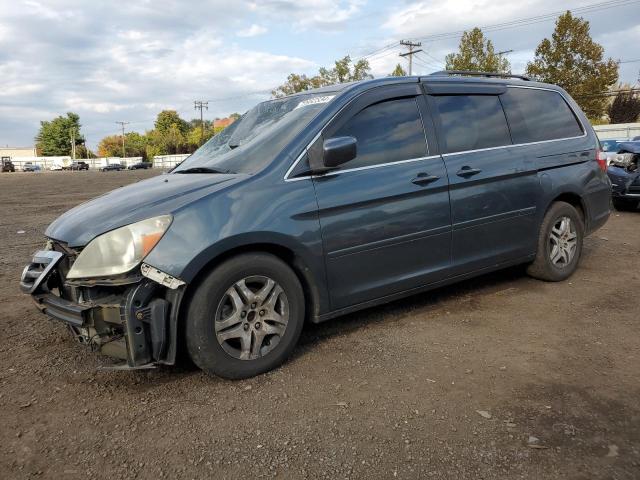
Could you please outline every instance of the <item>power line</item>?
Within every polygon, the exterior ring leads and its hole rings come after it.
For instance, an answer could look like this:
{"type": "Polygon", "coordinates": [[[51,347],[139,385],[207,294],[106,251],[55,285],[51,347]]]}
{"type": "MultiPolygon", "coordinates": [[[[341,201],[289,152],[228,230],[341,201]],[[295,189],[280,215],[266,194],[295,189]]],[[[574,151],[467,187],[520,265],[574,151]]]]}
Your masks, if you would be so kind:
{"type": "MultiPolygon", "coordinates": [[[[563,10],[536,16],[517,19],[502,23],[487,25],[479,27],[482,31],[494,31],[511,28],[526,26],[555,19],[560,15],[564,14],[566,10],[563,10]]],[[[603,10],[631,5],[640,2],[640,0],[611,0],[609,1],[596,3],[582,7],[577,7],[571,10],[572,14],[577,14],[588,13],[603,10]]],[[[467,30],[458,30],[460,31],[445,32],[417,37],[413,39],[429,40],[433,41],[454,38],[461,36],[467,30]]]]}

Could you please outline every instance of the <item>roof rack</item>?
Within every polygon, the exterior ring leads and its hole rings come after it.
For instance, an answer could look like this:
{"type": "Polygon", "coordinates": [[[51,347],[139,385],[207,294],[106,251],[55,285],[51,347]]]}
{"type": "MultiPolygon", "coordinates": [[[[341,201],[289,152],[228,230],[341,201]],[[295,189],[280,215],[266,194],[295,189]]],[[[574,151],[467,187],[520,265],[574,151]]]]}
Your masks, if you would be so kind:
{"type": "Polygon", "coordinates": [[[508,73],[492,72],[470,71],[464,70],[442,70],[430,74],[430,76],[443,76],[456,75],[479,76],[487,77],[510,78],[516,78],[527,81],[531,81],[531,78],[523,75],[512,74],[508,73]]]}

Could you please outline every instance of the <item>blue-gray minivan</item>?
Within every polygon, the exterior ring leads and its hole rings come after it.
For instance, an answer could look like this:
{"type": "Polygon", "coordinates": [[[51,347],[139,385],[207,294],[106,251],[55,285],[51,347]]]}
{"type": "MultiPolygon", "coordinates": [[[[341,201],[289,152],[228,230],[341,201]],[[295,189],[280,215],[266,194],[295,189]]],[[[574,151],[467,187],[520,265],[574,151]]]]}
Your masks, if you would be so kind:
{"type": "Polygon", "coordinates": [[[563,281],[577,269],[585,236],[602,226],[609,218],[611,185],[606,173],[606,161],[590,123],[573,100],[559,87],[509,75],[441,72],[427,77],[385,78],[312,90],[258,104],[169,173],[127,186],[78,206],[58,218],[46,230],[46,244],[24,269],[20,286],[46,315],[65,323],[77,340],[104,354],[124,360],[117,368],[140,368],[175,364],[179,351],[186,351],[196,365],[209,373],[228,378],[245,378],[276,368],[292,353],[305,322],[318,322],[515,264],[527,264],[528,274],[545,281],[563,281]]]}

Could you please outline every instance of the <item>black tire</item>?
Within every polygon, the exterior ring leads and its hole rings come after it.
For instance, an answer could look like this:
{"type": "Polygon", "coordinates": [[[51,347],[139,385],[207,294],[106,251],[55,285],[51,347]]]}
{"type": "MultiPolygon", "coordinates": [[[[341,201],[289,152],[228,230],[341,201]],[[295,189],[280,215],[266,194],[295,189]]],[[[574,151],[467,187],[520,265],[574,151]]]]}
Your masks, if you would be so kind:
{"type": "Polygon", "coordinates": [[[527,273],[534,278],[545,281],[556,282],[564,280],[571,276],[575,272],[581,256],[583,244],[584,232],[584,224],[580,213],[571,205],[561,201],[553,203],[545,215],[540,228],[537,245],[537,251],[535,259],[527,268],[527,273]],[[569,262],[560,267],[554,264],[551,259],[552,246],[550,238],[552,230],[558,221],[564,217],[568,217],[575,227],[576,241],[576,246],[573,256],[569,262]]]}
{"type": "Polygon", "coordinates": [[[263,253],[245,253],[232,258],[219,265],[205,277],[192,296],[187,309],[185,332],[187,349],[191,358],[196,365],[209,374],[229,379],[240,379],[252,377],[276,368],[290,356],[300,336],[303,327],[305,315],[305,300],[302,287],[296,275],[288,265],[274,255],[263,253]],[[283,289],[288,306],[288,322],[282,335],[271,351],[261,356],[251,359],[240,359],[233,356],[225,350],[217,338],[215,329],[216,313],[228,290],[243,278],[260,276],[272,279],[283,289]]]}
{"type": "Polygon", "coordinates": [[[638,200],[630,200],[622,198],[613,198],[612,201],[614,208],[619,211],[635,211],[638,205],[638,200]]]}

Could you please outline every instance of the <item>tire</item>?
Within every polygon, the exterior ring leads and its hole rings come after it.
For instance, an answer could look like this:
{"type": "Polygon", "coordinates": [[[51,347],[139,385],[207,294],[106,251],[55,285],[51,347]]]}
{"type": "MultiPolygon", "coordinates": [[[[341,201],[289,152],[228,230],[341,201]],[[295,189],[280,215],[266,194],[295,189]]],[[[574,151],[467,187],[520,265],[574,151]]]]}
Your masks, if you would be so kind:
{"type": "Polygon", "coordinates": [[[305,316],[305,300],[302,287],[296,275],[286,263],[271,254],[261,253],[249,253],[236,256],[221,264],[207,275],[194,293],[187,308],[185,331],[187,349],[193,362],[208,374],[230,379],[241,379],[255,376],[278,367],[290,356],[301,334],[305,316]],[[267,291],[269,279],[275,284],[267,291]],[[241,287],[248,287],[248,291],[241,287]]]}
{"type": "Polygon", "coordinates": [[[584,236],[584,224],[581,216],[573,206],[564,202],[555,202],[546,213],[541,225],[537,245],[537,253],[535,259],[527,268],[527,272],[530,276],[544,281],[555,282],[565,280],[575,272],[581,256],[584,236]],[[563,219],[568,219],[570,223],[563,223],[563,219]],[[561,240],[552,240],[552,234],[555,239],[560,238],[561,240]],[[563,232],[560,236],[557,232],[563,232]],[[568,229],[568,234],[564,233],[568,229]]]}
{"type": "Polygon", "coordinates": [[[637,207],[639,202],[636,200],[630,200],[622,198],[613,198],[612,201],[614,208],[619,211],[634,211],[637,207]]]}

